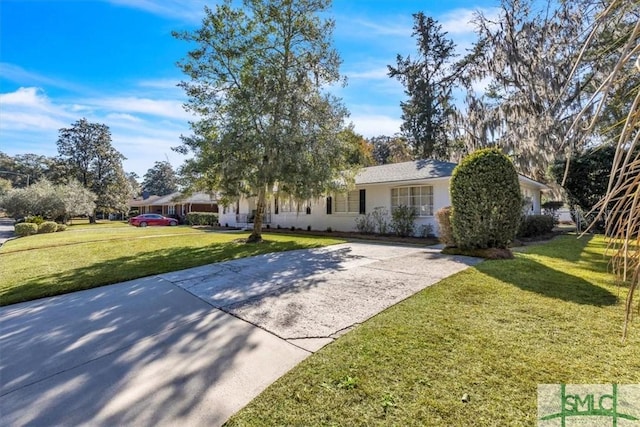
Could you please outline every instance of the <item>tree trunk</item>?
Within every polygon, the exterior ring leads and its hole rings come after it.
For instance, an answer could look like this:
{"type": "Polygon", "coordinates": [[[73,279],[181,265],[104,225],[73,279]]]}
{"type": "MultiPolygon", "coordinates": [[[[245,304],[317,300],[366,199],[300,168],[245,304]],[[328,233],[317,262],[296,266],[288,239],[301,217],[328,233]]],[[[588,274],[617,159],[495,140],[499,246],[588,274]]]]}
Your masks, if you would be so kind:
{"type": "Polygon", "coordinates": [[[93,214],[88,216],[89,222],[91,224],[96,224],[96,220],[97,212],[95,211],[94,210],[93,214]]]}
{"type": "Polygon", "coordinates": [[[254,219],[253,231],[247,240],[247,243],[258,243],[262,242],[262,238],[261,231],[262,227],[265,208],[266,200],[266,192],[263,186],[258,192],[256,208],[256,213],[254,219]]]}

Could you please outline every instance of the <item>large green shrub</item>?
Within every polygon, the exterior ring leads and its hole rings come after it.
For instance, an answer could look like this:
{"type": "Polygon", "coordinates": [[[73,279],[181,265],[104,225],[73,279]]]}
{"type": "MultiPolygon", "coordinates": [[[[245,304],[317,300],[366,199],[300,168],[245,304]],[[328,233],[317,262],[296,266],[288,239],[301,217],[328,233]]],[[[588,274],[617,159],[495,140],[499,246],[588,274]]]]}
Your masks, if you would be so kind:
{"type": "Polygon", "coordinates": [[[19,224],[15,224],[14,229],[16,235],[20,237],[22,237],[32,235],[37,233],[38,231],[38,225],[34,223],[17,223],[19,224]]]}
{"type": "Polygon", "coordinates": [[[518,230],[517,236],[525,238],[542,236],[552,232],[554,225],[554,218],[550,215],[523,215],[521,219],[521,223],[518,230]]]}
{"type": "Polygon", "coordinates": [[[186,215],[186,220],[187,224],[192,225],[204,225],[213,226],[218,224],[218,216],[216,213],[206,212],[191,212],[186,215]]]}
{"type": "Polygon", "coordinates": [[[451,214],[452,210],[451,206],[447,206],[440,209],[436,212],[436,218],[438,222],[439,228],[439,240],[447,246],[455,246],[455,241],[452,228],[451,221],[451,214]]]}
{"type": "Polygon", "coordinates": [[[454,170],[450,187],[452,206],[451,219],[454,237],[457,245],[464,249],[487,248],[506,248],[515,237],[520,223],[522,204],[522,196],[516,171],[510,159],[496,149],[483,149],[475,152],[465,158],[454,170]]]}
{"type": "Polygon", "coordinates": [[[57,228],[57,224],[55,222],[51,221],[43,221],[38,227],[38,232],[39,234],[48,233],[52,233],[56,232],[57,228]]]}
{"type": "Polygon", "coordinates": [[[57,223],[56,228],[56,232],[61,232],[66,230],[67,228],[67,226],[65,224],[57,223]]]}
{"type": "Polygon", "coordinates": [[[564,201],[547,201],[540,206],[543,210],[543,214],[552,217],[554,225],[557,225],[559,222],[559,217],[558,210],[564,206],[564,201]]]}

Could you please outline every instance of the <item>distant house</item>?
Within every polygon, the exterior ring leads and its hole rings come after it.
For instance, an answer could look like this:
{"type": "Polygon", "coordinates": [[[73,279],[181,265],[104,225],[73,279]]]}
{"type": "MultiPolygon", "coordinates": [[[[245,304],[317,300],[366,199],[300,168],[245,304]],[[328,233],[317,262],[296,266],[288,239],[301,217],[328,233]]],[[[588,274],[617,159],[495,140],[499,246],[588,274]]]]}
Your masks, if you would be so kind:
{"type": "Polygon", "coordinates": [[[153,195],[146,198],[135,199],[130,201],[129,205],[131,209],[137,208],[140,214],[147,213],[156,213],[173,217],[182,217],[191,212],[218,212],[218,202],[216,197],[209,194],[200,192],[187,196],[183,196],[179,191],[165,196],[159,196],[153,195]]]}
{"type": "MultiPolygon", "coordinates": [[[[437,210],[451,204],[449,192],[450,180],[456,163],[431,160],[419,160],[407,162],[362,168],[355,178],[355,188],[347,193],[329,194],[322,198],[300,202],[284,195],[272,198],[267,205],[263,223],[272,227],[297,228],[323,230],[329,228],[341,231],[354,231],[356,227],[355,219],[360,215],[371,212],[377,208],[382,208],[389,213],[397,206],[404,205],[413,207],[418,214],[415,224],[417,229],[422,225],[430,224],[437,235],[438,226],[434,215],[437,210]]],[[[245,227],[251,225],[255,216],[256,202],[255,198],[242,198],[233,205],[222,209],[218,221],[224,225],[245,227]]],[[[539,214],[541,209],[541,192],[549,188],[545,185],[519,174],[520,185],[526,202],[525,214],[539,214]]]]}

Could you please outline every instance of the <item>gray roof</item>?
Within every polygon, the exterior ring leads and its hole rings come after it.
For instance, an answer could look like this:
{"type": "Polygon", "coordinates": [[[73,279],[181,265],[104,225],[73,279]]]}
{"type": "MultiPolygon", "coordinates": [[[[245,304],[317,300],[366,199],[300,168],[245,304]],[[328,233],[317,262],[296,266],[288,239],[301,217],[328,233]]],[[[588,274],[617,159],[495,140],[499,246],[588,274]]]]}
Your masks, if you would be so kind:
{"type": "Polygon", "coordinates": [[[360,170],[355,179],[356,185],[379,183],[421,180],[448,177],[452,175],[453,171],[457,164],[455,163],[434,160],[430,159],[423,159],[414,161],[376,166],[364,168],[360,170]]]}
{"type": "Polygon", "coordinates": [[[217,198],[207,193],[197,192],[189,196],[183,196],[180,192],[176,192],[160,197],[156,196],[152,196],[145,200],[138,202],[135,206],[152,205],[156,206],[163,205],[186,204],[213,204],[217,203],[217,198]]]}

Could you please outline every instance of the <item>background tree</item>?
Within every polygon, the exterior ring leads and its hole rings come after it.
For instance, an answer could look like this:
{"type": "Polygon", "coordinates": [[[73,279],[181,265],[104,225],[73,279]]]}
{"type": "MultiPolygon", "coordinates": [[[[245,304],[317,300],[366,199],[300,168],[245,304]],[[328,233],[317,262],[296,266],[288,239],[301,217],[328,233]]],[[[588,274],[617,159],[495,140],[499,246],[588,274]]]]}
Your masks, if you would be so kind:
{"type": "Polygon", "coordinates": [[[96,207],[95,201],[98,197],[76,180],[71,180],[69,183],[56,186],[55,191],[63,206],[63,213],[56,219],[60,219],[65,223],[77,216],[86,215],[90,215],[95,211],[96,207]]]}
{"type": "Polygon", "coordinates": [[[455,44],[446,38],[446,34],[435,20],[421,12],[413,15],[414,23],[412,36],[416,37],[418,53],[416,58],[397,56],[397,67],[388,66],[389,76],[397,78],[403,85],[409,100],[401,103],[403,123],[401,127],[402,134],[407,138],[416,158],[434,158],[448,160],[450,155],[449,132],[455,110],[453,103],[452,91],[455,80],[450,66],[455,55],[455,44]]]}
{"type": "Polygon", "coordinates": [[[2,178],[0,178],[0,197],[8,193],[13,188],[10,180],[2,178]]]}
{"type": "Polygon", "coordinates": [[[349,152],[347,162],[352,165],[364,167],[372,166],[376,163],[373,154],[373,146],[361,135],[354,132],[352,128],[347,128],[339,133],[339,137],[348,148],[349,152]]]}
{"type": "MultiPolygon", "coordinates": [[[[558,185],[562,186],[566,194],[567,201],[573,212],[577,211],[587,215],[607,193],[612,163],[615,157],[616,148],[613,144],[597,147],[592,147],[573,154],[569,160],[565,158],[556,160],[550,168],[549,173],[558,185]]],[[[600,221],[596,228],[597,232],[604,232],[604,221],[600,221]]],[[[585,218],[589,223],[596,217],[590,214],[590,218],[585,218]]]]}
{"type": "Polygon", "coordinates": [[[151,168],[145,173],[142,185],[142,189],[154,195],[164,196],[178,191],[178,178],[171,164],[167,161],[157,161],[152,168],[151,168]]]}
{"type": "MultiPolygon", "coordinates": [[[[574,121],[572,130],[582,127],[584,119],[590,119],[586,131],[587,135],[602,135],[602,124],[616,123],[608,134],[615,137],[616,150],[610,169],[609,180],[606,193],[593,209],[596,214],[595,222],[604,217],[612,259],[613,270],[622,281],[630,285],[625,304],[626,313],[623,330],[624,341],[634,310],[634,294],[640,286],[640,86],[640,63],[637,58],[640,51],[640,13],[635,2],[614,0],[608,3],[592,2],[604,9],[597,9],[597,18],[583,42],[582,54],[575,63],[574,74],[579,74],[582,66],[594,68],[601,66],[599,82],[592,98],[574,121]],[[599,52],[604,60],[597,62],[589,55],[592,51],[599,52]]],[[[640,314],[640,303],[635,310],[640,314]]]]}
{"type": "Polygon", "coordinates": [[[379,165],[404,162],[409,161],[413,159],[412,151],[406,139],[400,135],[390,136],[382,136],[371,137],[368,141],[372,146],[372,153],[375,163],[379,165]]]}
{"type": "Polygon", "coordinates": [[[467,111],[463,123],[468,151],[487,146],[497,146],[510,155],[518,171],[539,180],[544,180],[548,165],[565,152],[567,145],[573,150],[581,140],[578,127],[569,135],[573,120],[587,98],[591,79],[597,68],[588,70],[584,68],[572,76],[572,66],[580,50],[578,41],[588,22],[589,13],[582,1],[541,3],[530,0],[502,0],[498,23],[479,13],[475,20],[478,38],[473,50],[459,65],[468,91],[466,103],[467,111]],[[485,90],[476,90],[478,82],[489,82],[485,90]]]}
{"type": "Polygon", "coordinates": [[[126,177],[129,184],[129,190],[133,197],[136,197],[140,195],[142,191],[142,188],[140,183],[139,180],[140,177],[134,172],[128,172],[130,173],[126,173],[126,177]]]}
{"type": "Polygon", "coordinates": [[[178,148],[181,152],[193,151],[194,158],[186,168],[205,185],[215,186],[225,198],[256,197],[256,212],[250,242],[261,241],[261,229],[266,202],[276,189],[302,200],[321,195],[339,180],[340,171],[347,168],[348,147],[338,136],[347,112],[336,98],[321,90],[340,80],[338,53],[330,46],[334,22],[325,18],[330,0],[243,0],[241,8],[234,8],[232,0],[224,0],[217,5],[215,11],[206,7],[202,28],[192,32],[173,33],[180,39],[197,45],[179,65],[191,80],[180,83],[189,97],[186,108],[201,118],[192,124],[193,136],[183,138],[183,146],[178,148]]]}
{"type": "Polygon", "coordinates": [[[95,208],[96,195],[85,188],[77,181],[73,180],[67,184],[61,184],[55,185],[46,179],[42,179],[29,187],[14,189],[0,199],[0,204],[7,212],[10,217],[19,218],[27,216],[39,215],[46,219],[66,222],[75,215],[89,215],[95,208]]]}
{"type": "MultiPolygon", "coordinates": [[[[112,146],[110,129],[105,124],[91,123],[83,118],[73,124],[71,128],[60,129],[57,143],[60,159],[67,167],[69,179],[75,178],[86,188],[96,194],[96,209],[105,212],[126,212],[128,208],[128,201],[131,196],[128,181],[122,166],[122,161],[126,158],[112,146]]],[[[91,222],[95,222],[95,213],[89,217],[91,222]]]]}
{"type": "Polygon", "coordinates": [[[4,173],[0,173],[0,177],[9,180],[14,188],[22,188],[27,186],[27,183],[31,184],[45,178],[53,182],[59,182],[61,179],[61,163],[55,158],[31,153],[19,154],[12,156],[0,152],[0,170],[4,173]]]}

